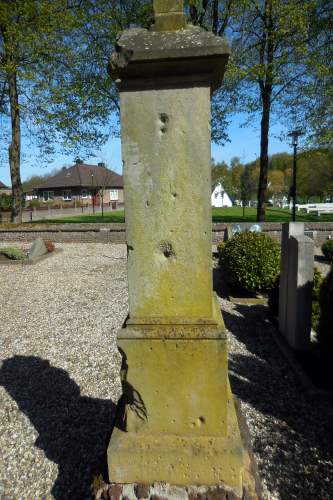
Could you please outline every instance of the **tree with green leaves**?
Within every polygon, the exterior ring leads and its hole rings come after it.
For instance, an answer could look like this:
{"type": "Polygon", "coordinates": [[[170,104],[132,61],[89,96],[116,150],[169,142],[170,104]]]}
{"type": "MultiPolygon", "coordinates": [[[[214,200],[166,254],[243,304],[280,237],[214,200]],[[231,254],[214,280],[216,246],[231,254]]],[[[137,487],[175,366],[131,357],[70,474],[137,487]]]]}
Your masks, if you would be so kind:
{"type": "Polygon", "coordinates": [[[325,121],[324,126],[318,126],[321,119],[320,113],[330,101],[331,91],[331,69],[332,32],[329,28],[329,3],[322,0],[291,0],[287,2],[279,0],[218,0],[209,2],[202,0],[190,0],[189,5],[189,12],[193,22],[214,30],[215,33],[228,36],[231,44],[231,56],[225,77],[224,85],[215,96],[213,103],[213,139],[222,142],[226,140],[226,126],[229,114],[237,112],[247,113],[251,122],[254,115],[260,115],[260,173],[259,177],[257,219],[261,222],[265,217],[265,201],[268,182],[269,155],[269,135],[272,118],[282,118],[284,127],[288,116],[292,127],[297,116],[303,116],[304,123],[313,113],[309,123],[311,130],[317,129],[317,137],[321,134],[328,140],[331,132],[328,132],[332,114],[324,113],[325,121]],[[311,108],[311,102],[318,102],[318,110],[311,108]],[[316,100],[312,101],[317,90],[316,100]]]}
{"type": "Polygon", "coordinates": [[[118,94],[106,70],[108,61],[119,32],[130,24],[147,23],[152,9],[151,2],[136,0],[118,1],[94,0],[8,0],[0,3],[0,113],[8,119],[6,133],[0,138],[2,142],[9,141],[9,160],[13,194],[12,222],[20,222],[22,218],[23,196],[20,173],[22,132],[27,132],[29,137],[34,139],[44,157],[53,153],[56,148],[77,154],[83,150],[90,151],[102,145],[110,134],[117,130],[117,124],[109,118],[118,111],[118,94]]]}

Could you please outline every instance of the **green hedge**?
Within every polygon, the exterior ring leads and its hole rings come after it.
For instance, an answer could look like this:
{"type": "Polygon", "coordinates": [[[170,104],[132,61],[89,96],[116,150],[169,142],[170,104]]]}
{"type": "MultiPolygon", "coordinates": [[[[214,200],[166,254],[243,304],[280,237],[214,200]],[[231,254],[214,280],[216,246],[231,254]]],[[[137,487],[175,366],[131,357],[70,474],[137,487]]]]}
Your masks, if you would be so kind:
{"type": "MultiPolygon", "coordinates": [[[[314,272],[313,286],[312,295],[312,328],[316,331],[318,331],[320,318],[320,302],[319,302],[321,287],[322,287],[323,279],[322,275],[319,270],[315,267],[314,272]]],[[[269,290],[268,295],[268,304],[271,317],[278,317],[279,311],[279,292],[280,276],[278,276],[275,281],[273,287],[269,290]]]]}
{"type": "Polygon", "coordinates": [[[321,248],[322,250],[322,252],[326,259],[331,262],[333,261],[333,240],[331,239],[332,240],[327,240],[327,241],[323,243],[321,248]]]}
{"type": "Polygon", "coordinates": [[[220,264],[229,282],[233,285],[251,292],[268,289],[272,287],[280,271],[280,247],[277,242],[267,235],[260,233],[246,231],[235,235],[223,246],[219,250],[220,264]]]}
{"type": "Polygon", "coordinates": [[[320,317],[318,329],[318,341],[324,348],[328,347],[333,349],[333,265],[330,271],[323,281],[320,291],[319,297],[320,307],[320,317]]]}

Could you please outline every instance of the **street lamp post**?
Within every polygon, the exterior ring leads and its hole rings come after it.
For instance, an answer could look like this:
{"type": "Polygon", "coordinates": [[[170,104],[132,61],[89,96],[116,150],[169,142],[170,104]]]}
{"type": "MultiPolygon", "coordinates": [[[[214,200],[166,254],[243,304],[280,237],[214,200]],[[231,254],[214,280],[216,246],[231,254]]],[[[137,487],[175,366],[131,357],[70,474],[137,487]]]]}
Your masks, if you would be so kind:
{"type": "Polygon", "coordinates": [[[293,161],[293,179],[292,192],[293,202],[292,221],[295,222],[296,218],[296,210],[297,188],[297,155],[298,137],[303,134],[301,130],[295,130],[291,132],[291,133],[287,135],[292,138],[292,144],[294,148],[293,161]]]}
{"type": "Polygon", "coordinates": [[[92,187],[92,201],[93,215],[95,212],[95,203],[94,186],[94,175],[95,174],[91,173],[92,187]]]}

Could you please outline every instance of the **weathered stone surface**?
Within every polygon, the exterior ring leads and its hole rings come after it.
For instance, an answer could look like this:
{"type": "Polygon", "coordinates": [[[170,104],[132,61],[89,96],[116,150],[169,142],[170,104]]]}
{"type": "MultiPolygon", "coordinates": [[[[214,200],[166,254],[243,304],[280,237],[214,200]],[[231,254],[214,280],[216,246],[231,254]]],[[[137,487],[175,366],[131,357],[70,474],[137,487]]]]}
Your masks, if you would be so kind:
{"type": "Polygon", "coordinates": [[[28,253],[28,258],[32,260],[40,257],[48,253],[48,250],[43,240],[42,239],[38,239],[36,240],[35,240],[30,249],[28,253]]]}
{"type": "MultiPolygon", "coordinates": [[[[229,393],[227,417],[227,436],[222,436],[217,433],[213,435],[201,435],[196,426],[192,428],[189,424],[187,434],[180,435],[164,432],[149,434],[145,432],[145,422],[141,428],[141,432],[124,432],[115,427],[108,451],[108,464],[119,482],[128,481],[133,483],[152,480],[157,481],[165,481],[172,484],[183,485],[195,484],[202,485],[216,485],[222,481],[235,490],[235,493],[241,497],[242,492],[243,456],[243,450],[240,439],[237,420],[231,394],[229,393]],[[197,430],[194,434],[193,429],[197,430]]],[[[220,406],[224,406],[222,399],[220,406]]],[[[178,405],[182,405],[179,400],[178,405]]]]}
{"type": "Polygon", "coordinates": [[[172,12],[183,12],[183,0],[154,0],[153,3],[155,15],[164,13],[164,14],[172,12]]]}
{"type": "MultiPolygon", "coordinates": [[[[164,482],[175,485],[214,485],[225,482],[242,495],[243,451],[237,420],[228,381],[226,333],[220,310],[212,295],[211,228],[211,205],[210,101],[212,90],[221,83],[229,51],[225,41],[197,27],[175,31],[126,30],[120,38],[110,64],[110,74],[117,79],[120,96],[128,258],[129,316],[125,326],[118,336],[118,343],[123,359],[121,371],[123,395],[118,406],[118,417],[108,450],[109,476],[120,483],[145,483],[164,482]]],[[[183,17],[182,2],[170,2],[166,5],[156,1],[156,29],[174,29],[183,17]]]]}
{"type": "Polygon", "coordinates": [[[188,84],[193,85],[193,81],[202,82],[214,89],[219,87],[222,81],[230,51],[227,42],[223,39],[197,27],[187,27],[186,29],[175,32],[169,31],[150,31],[140,28],[133,29],[124,31],[117,42],[116,49],[110,58],[109,70],[111,77],[116,79],[119,88],[158,88],[170,86],[176,88],[188,84]]]}
{"type": "Polygon", "coordinates": [[[314,242],[306,236],[303,235],[299,236],[290,236],[289,257],[288,288],[288,300],[286,312],[286,318],[285,333],[287,341],[292,348],[296,350],[303,350],[308,348],[310,344],[311,330],[312,298],[313,276],[314,246],[314,242]]]}
{"type": "Polygon", "coordinates": [[[183,0],[154,0],[155,24],[152,28],[161,31],[166,31],[170,30],[173,31],[182,29],[186,26],[186,21],[183,9],[183,0]]]}
{"type": "Polygon", "coordinates": [[[211,227],[210,186],[210,91],[209,87],[196,87],[191,89],[166,90],[146,92],[121,92],[122,145],[124,165],[124,180],[126,188],[126,216],[128,249],[129,308],[131,319],[146,318],[162,318],[171,325],[176,318],[199,319],[203,321],[212,317],[211,227]]]}
{"type": "Polygon", "coordinates": [[[286,319],[288,299],[288,275],[290,266],[289,257],[290,237],[293,236],[304,235],[304,223],[296,222],[291,222],[282,224],[281,256],[280,274],[279,297],[279,328],[281,333],[285,335],[286,329],[286,319]]]}

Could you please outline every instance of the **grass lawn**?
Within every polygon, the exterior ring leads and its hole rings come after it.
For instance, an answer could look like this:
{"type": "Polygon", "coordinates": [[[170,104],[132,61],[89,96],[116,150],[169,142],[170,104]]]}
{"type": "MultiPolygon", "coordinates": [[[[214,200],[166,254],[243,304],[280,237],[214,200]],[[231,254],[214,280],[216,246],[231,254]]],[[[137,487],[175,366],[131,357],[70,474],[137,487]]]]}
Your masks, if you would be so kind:
{"type": "MultiPolygon", "coordinates": [[[[71,216],[60,218],[53,218],[41,220],[35,222],[42,223],[123,223],[125,220],[124,210],[118,210],[120,211],[107,212],[103,218],[101,214],[71,216]]],[[[230,208],[216,208],[212,209],[212,220],[216,223],[256,222],[256,208],[246,208],[245,213],[245,217],[243,217],[243,209],[239,207],[234,207],[230,208]]],[[[285,209],[267,208],[266,211],[266,222],[286,222],[291,221],[291,212],[285,209]]],[[[297,221],[302,222],[333,222],[333,214],[324,214],[319,217],[313,213],[308,214],[304,213],[300,213],[297,217],[297,221]]]]}

